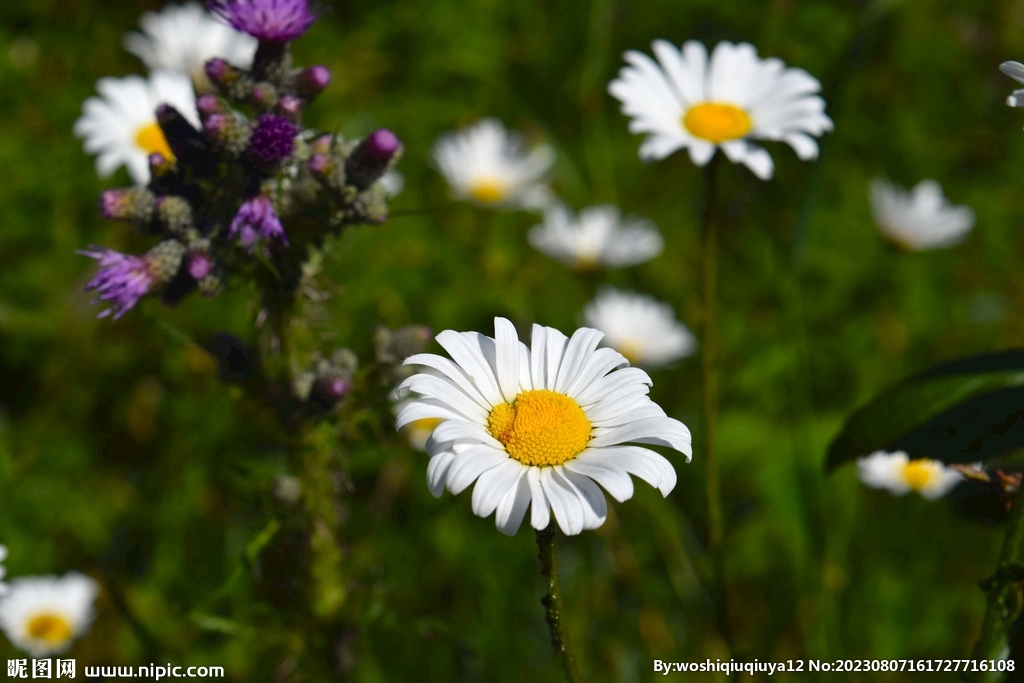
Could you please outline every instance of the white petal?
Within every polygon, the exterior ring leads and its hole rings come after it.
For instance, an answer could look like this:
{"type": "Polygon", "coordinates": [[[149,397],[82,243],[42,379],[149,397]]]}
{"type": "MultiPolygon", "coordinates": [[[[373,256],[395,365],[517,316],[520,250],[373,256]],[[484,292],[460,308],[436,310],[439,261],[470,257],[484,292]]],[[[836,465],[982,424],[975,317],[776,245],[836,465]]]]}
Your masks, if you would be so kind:
{"type": "Polygon", "coordinates": [[[506,452],[484,445],[472,446],[457,454],[448,472],[447,479],[447,487],[450,492],[457,495],[467,488],[483,474],[505,462],[509,457],[506,452]]]}
{"type": "Polygon", "coordinates": [[[587,450],[575,458],[565,463],[563,467],[567,470],[592,479],[601,485],[617,502],[624,502],[632,497],[634,490],[632,481],[628,473],[608,460],[595,459],[587,456],[593,451],[587,450]]]}
{"type": "Polygon", "coordinates": [[[584,515],[583,504],[576,493],[561,476],[555,476],[554,468],[547,467],[541,469],[540,481],[559,527],[565,535],[578,535],[584,528],[584,515]]]}
{"type": "Polygon", "coordinates": [[[527,473],[527,477],[531,492],[532,497],[531,510],[531,525],[534,529],[543,530],[549,526],[550,522],[550,507],[548,501],[541,484],[541,470],[537,467],[530,467],[527,473]]]}
{"type": "Polygon", "coordinates": [[[482,517],[488,517],[494,511],[505,495],[518,482],[521,472],[526,468],[517,461],[508,457],[504,462],[482,474],[477,481],[472,494],[472,508],[475,515],[482,517]]]}
{"type": "Polygon", "coordinates": [[[498,530],[509,536],[514,536],[519,528],[532,499],[531,489],[527,474],[528,469],[522,469],[517,482],[505,495],[497,506],[495,521],[498,530]]]}
{"type": "Polygon", "coordinates": [[[504,318],[496,317],[494,321],[498,383],[506,402],[510,403],[514,401],[519,392],[519,368],[520,360],[519,341],[515,328],[510,321],[504,318]]]}

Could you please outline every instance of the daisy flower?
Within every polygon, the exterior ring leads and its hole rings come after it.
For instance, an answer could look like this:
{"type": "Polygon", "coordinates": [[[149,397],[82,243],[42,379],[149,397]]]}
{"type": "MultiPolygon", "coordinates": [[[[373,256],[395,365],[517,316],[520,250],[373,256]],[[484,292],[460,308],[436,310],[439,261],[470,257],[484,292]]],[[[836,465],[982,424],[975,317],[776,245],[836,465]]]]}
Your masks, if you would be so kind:
{"type": "Polygon", "coordinates": [[[529,243],[540,252],[578,269],[590,269],[598,266],[625,267],[640,264],[657,256],[663,249],[664,242],[653,222],[635,217],[622,218],[619,209],[613,205],[603,205],[584,208],[576,217],[565,205],[557,204],[546,211],[543,223],[532,228],[528,235],[529,243]]]}
{"type": "Polygon", "coordinates": [[[932,500],[940,498],[948,493],[963,480],[963,476],[951,468],[946,467],[942,462],[925,458],[910,460],[907,454],[902,451],[891,453],[879,451],[857,461],[858,475],[862,482],[870,487],[885,489],[896,495],[903,495],[912,490],[918,492],[927,499],[932,500]]]}
{"type": "Polygon", "coordinates": [[[714,48],[709,61],[706,47],[698,41],[688,41],[679,49],[667,41],[657,40],[651,44],[658,63],[642,52],[630,50],[623,55],[628,64],[608,86],[609,93],[622,102],[622,112],[632,118],[630,132],[649,134],[640,148],[640,156],[644,161],[661,159],[684,147],[695,165],[704,166],[719,147],[732,162],[745,164],[759,179],[770,179],[775,165],[769,153],[753,140],[776,140],[788,143],[801,159],[808,160],[817,157],[818,145],[814,138],[833,128],[832,120],[824,113],[826,103],[818,95],[820,83],[804,70],[788,67],[777,58],[760,59],[752,44],[721,42],[714,48]]]}
{"type": "Polygon", "coordinates": [[[10,590],[0,601],[0,626],[12,644],[35,657],[41,657],[67,650],[73,640],[87,630],[93,618],[93,604],[98,591],[98,584],[92,579],[75,571],[62,576],[40,576],[17,578],[10,583],[10,590]]]}
{"type": "Polygon", "coordinates": [[[944,199],[941,187],[935,180],[923,180],[910,192],[878,177],[870,184],[870,199],[875,222],[883,236],[900,248],[909,251],[915,251],[952,246],[961,242],[973,227],[975,219],[974,213],[970,207],[953,205],[944,199]]]}
{"type": "Polygon", "coordinates": [[[109,177],[119,166],[126,165],[133,180],[140,185],[148,183],[150,178],[149,155],[158,152],[167,159],[175,159],[154,112],[159,104],[166,103],[172,105],[195,127],[200,127],[193,87],[188,77],[176,72],[158,70],[151,73],[148,80],[135,76],[99,79],[96,86],[100,96],[87,99],[83,106],[83,114],[74,124],[74,134],[83,138],[86,153],[97,154],[96,168],[100,177],[109,177]]]}
{"type": "Polygon", "coordinates": [[[647,295],[622,292],[611,287],[604,287],[586,307],[583,314],[583,323],[606,334],[604,343],[619,352],[633,364],[650,368],[661,367],[693,354],[697,346],[697,341],[686,326],[676,320],[672,307],[647,295]]]}
{"type": "Polygon", "coordinates": [[[443,134],[434,145],[433,156],[438,168],[445,177],[455,196],[461,200],[470,200],[482,205],[530,209],[542,208],[549,202],[550,192],[543,178],[554,162],[554,153],[548,145],[541,145],[526,153],[522,138],[516,133],[507,131],[501,122],[494,118],[488,118],[457,132],[443,134]]]}
{"type": "Polygon", "coordinates": [[[607,516],[607,502],[598,484],[621,503],[633,495],[632,473],[668,495],[677,483],[675,470],[666,458],[636,443],[666,446],[691,457],[691,436],[685,425],[669,416],[647,396],[652,381],[643,370],[628,367],[628,361],[614,349],[597,348],[604,334],[594,329],[579,328],[570,339],[556,329],[534,325],[530,348],[520,342],[511,321],[495,318],[495,339],[473,332],[444,331],[435,338],[452,358],[422,353],[409,357],[404,363],[432,367],[440,376],[420,372],[404,381],[398,389],[420,394],[397,415],[398,428],[429,418],[442,420],[425,444],[431,458],[427,470],[428,487],[436,497],[446,488],[456,495],[475,482],[471,508],[481,518],[495,513],[496,526],[503,534],[515,535],[529,506],[533,528],[546,530],[552,517],[567,536],[602,526],[607,516]]]}
{"type": "Polygon", "coordinates": [[[150,70],[163,69],[190,76],[197,90],[210,93],[212,87],[205,73],[204,66],[209,59],[220,57],[238,68],[247,69],[251,66],[258,43],[252,36],[236,31],[196,2],[183,5],[167,5],[159,12],[145,12],[140,19],[141,32],[133,31],[126,34],[122,42],[125,49],[139,57],[150,70]]]}
{"type": "MultiPolygon", "coordinates": [[[[999,68],[1004,74],[1024,85],[1024,64],[1013,61],[1008,61],[1001,64],[999,68]]],[[[1024,89],[1017,89],[1007,99],[1007,105],[1011,107],[1020,107],[1024,106],[1024,89]]]]}

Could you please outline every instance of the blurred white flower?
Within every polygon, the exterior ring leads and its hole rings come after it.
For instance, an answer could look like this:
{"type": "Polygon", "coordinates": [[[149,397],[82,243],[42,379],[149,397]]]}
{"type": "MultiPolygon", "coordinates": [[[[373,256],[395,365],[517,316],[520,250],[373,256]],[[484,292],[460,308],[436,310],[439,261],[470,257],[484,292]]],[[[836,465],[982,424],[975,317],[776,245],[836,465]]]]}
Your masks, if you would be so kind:
{"type": "Polygon", "coordinates": [[[131,31],[122,38],[125,49],[139,57],[150,70],[165,69],[189,76],[199,92],[210,92],[212,88],[203,68],[208,59],[219,57],[240,68],[250,68],[258,45],[257,40],[251,36],[237,31],[197,3],[191,2],[184,5],[167,5],[159,12],[145,12],[140,19],[141,32],[131,31]]]}
{"type": "MultiPolygon", "coordinates": [[[[427,441],[434,430],[443,420],[439,418],[425,418],[409,422],[399,430],[406,439],[411,447],[417,450],[425,451],[427,441]]],[[[408,406],[422,397],[414,393],[399,391],[397,387],[391,394],[392,408],[393,413],[396,417],[408,406]]],[[[415,366],[407,369],[420,373],[439,377],[443,377],[440,373],[431,368],[424,366],[415,366]]]]}
{"type": "Polygon", "coordinates": [[[495,318],[495,339],[473,332],[443,331],[436,339],[452,358],[420,353],[407,359],[406,364],[427,366],[442,374],[419,373],[404,381],[398,390],[420,394],[397,415],[398,429],[425,418],[442,419],[425,444],[431,459],[427,469],[428,486],[436,497],[446,489],[457,495],[473,484],[472,509],[480,518],[495,514],[496,527],[504,534],[515,535],[529,507],[532,526],[539,531],[548,527],[551,517],[568,536],[601,526],[607,517],[607,502],[598,484],[621,503],[633,495],[632,473],[668,495],[678,481],[673,465],[660,454],[636,444],[653,444],[675,449],[691,459],[691,434],[684,424],[667,416],[647,395],[652,381],[642,369],[625,367],[628,361],[613,349],[597,349],[602,333],[583,327],[568,338],[556,329],[534,325],[530,348],[520,342],[513,324],[504,318],[495,318]]]}
{"type": "Polygon", "coordinates": [[[688,328],[676,320],[672,307],[648,295],[622,292],[611,287],[604,287],[584,310],[583,317],[584,324],[597,329],[605,334],[604,344],[616,350],[628,359],[631,364],[647,368],[661,367],[693,354],[697,347],[697,341],[688,328]]]}
{"type": "Polygon", "coordinates": [[[924,458],[911,460],[905,452],[899,451],[892,453],[879,451],[857,461],[859,479],[869,487],[885,489],[896,495],[903,495],[910,491],[916,491],[929,500],[937,499],[949,493],[964,478],[961,474],[938,461],[924,458]]]}
{"type": "Polygon", "coordinates": [[[405,186],[405,179],[403,173],[393,169],[388,171],[377,181],[384,190],[387,195],[392,198],[401,193],[405,186]]]}
{"type": "Polygon", "coordinates": [[[461,200],[469,200],[482,205],[527,209],[539,209],[549,204],[551,194],[543,178],[554,162],[554,153],[548,145],[539,145],[527,153],[522,138],[518,133],[507,131],[501,122],[494,118],[487,118],[467,128],[441,135],[433,147],[433,156],[438,168],[445,177],[455,197],[461,200]]]}
{"type": "Polygon", "coordinates": [[[975,216],[971,208],[966,206],[954,206],[944,199],[940,185],[935,180],[923,180],[910,193],[881,178],[876,178],[870,184],[870,198],[874,219],[883,236],[902,249],[913,251],[947,247],[960,243],[974,226],[975,216]]]}
{"type": "MultiPolygon", "coordinates": [[[[999,68],[1004,74],[1024,85],[1024,64],[1013,61],[1007,61],[1000,64],[999,68]]],[[[1006,104],[1011,107],[1024,107],[1024,89],[1017,89],[1007,99],[1006,104]]]]}
{"type": "Polygon", "coordinates": [[[196,107],[194,90],[187,76],[175,72],[158,70],[151,73],[148,80],[135,76],[99,79],[96,87],[101,97],[89,97],[83,105],[83,114],[74,124],[74,134],[83,138],[86,153],[97,154],[96,169],[100,177],[109,177],[119,166],[126,165],[133,180],[140,185],[148,183],[150,178],[148,156],[156,151],[172,160],[174,156],[156,119],[155,110],[162,102],[172,105],[191,123],[198,128],[200,124],[196,107]]]}
{"type": "Polygon", "coordinates": [[[9,585],[2,581],[6,575],[6,569],[3,565],[4,560],[8,557],[8,551],[5,545],[0,545],[0,598],[9,591],[9,585]]]}
{"type": "Polygon", "coordinates": [[[630,216],[623,219],[618,208],[613,205],[600,205],[582,209],[577,218],[565,205],[557,204],[546,210],[543,223],[533,227],[528,234],[529,242],[533,247],[549,256],[578,269],[588,269],[600,266],[617,267],[633,266],[651,260],[663,250],[664,241],[652,221],[630,216]]]}
{"type": "Polygon", "coordinates": [[[61,577],[53,576],[20,577],[11,581],[9,591],[0,601],[0,627],[13,645],[36,658],[65,651],[74,639],[86,632],[94,617],[93,603],[98,592],[98,584],[92,579],[75,571],[61,577]]]}
{"type": "Polygon", "coordinates": [[[825,101],[815,94],[820,90],[820,83],[803,69],[788,68],[777,58],[759,59],[755,48],[747,43],[720,42],[714,49],[709,62],[706,46],[697,41],[688,41],[679,49],[667,41],[655,40],[651,45],[659,62],[638,51],[628,50],[623,57],[629,63],[608,86],[608,92],[622,102],[622,112],[631,117],[629,132],[649,134],[639,150],[642,160],[661,159],[684,147],[695,165],[704,166],[719,147],[732,162],[745,164],[758,178],[767,179],[773,175],[774,162],[766,149],[750,141],[761,139],[782,141],[790,145],[802,160],[814,159],[818,154],[818,145],[814,138],[833,128],[832,120],[825,114],[825,101]]]}

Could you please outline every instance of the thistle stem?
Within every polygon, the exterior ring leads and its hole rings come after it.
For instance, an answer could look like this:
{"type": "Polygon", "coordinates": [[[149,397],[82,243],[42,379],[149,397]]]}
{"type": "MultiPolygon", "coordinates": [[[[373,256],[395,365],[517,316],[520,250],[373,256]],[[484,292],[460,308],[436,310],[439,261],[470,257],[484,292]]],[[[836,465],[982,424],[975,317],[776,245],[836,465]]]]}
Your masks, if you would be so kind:
{"type": "Polygon", "coordinates": [[[541,573],[545,580],[546,593],[541,601],[546,609],[546,618],[551,634],[551,643],[561,663],[567,683],[581,683],[582,679],[577,666],[570,636],[563,621],[564,609],[560,584],[558,575],[554,544],[555,530],[549,526],[546,530],[537,530],[536,535],[541,565],[541,573]]]}
{"type": "Polygon", "coordinates": [[[719,473],[715,443],[717,420],[718,386],[717,291],[718,223],[714,212],[717,190],[717,181],[720,152],[704,167],[703,186],[704,201],[701,219],[703,231],[702,265],[704,306],[702,351],[705,473],[708,525],[708,543],[714,570],[716,606],[720,633],[731,649],[731,638],[726,601],[724,562],[722,547],[724,532],[719,473]]]}
{"type": "MultiPolygon", "coordinates": [[[[1007,643],[1008,633],[1022,610],[1022,583],[1024,579],[1024,500],[1019,492],[1011,508],[1007,529],[997,567],[993,576],[981,584],[988,594],[986,610],[978,640],[975,645],[973,658],[979,660],[1000,659],[1007,643]]],[[[992,672],[971,672],[968,680],[975,682],[992,680],[992,672]]]]}

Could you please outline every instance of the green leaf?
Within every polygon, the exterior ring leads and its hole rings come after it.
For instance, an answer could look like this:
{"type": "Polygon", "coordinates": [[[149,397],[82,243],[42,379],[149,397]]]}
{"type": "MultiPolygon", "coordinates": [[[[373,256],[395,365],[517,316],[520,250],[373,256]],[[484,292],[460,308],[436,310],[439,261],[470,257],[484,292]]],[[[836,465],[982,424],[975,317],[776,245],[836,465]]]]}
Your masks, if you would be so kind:
{"type": "Polygon", "coordinates": [[[890,388],[853,414],[830,446],[825,468],[830,470],[848,461],[879,450],[904,451],[911,457],[926,457],[948,462],[965,463],[985,460],[1007,454],[1024,446],[1024,351],[1013,350],[954,360],[929,369],[890,388]]]}

